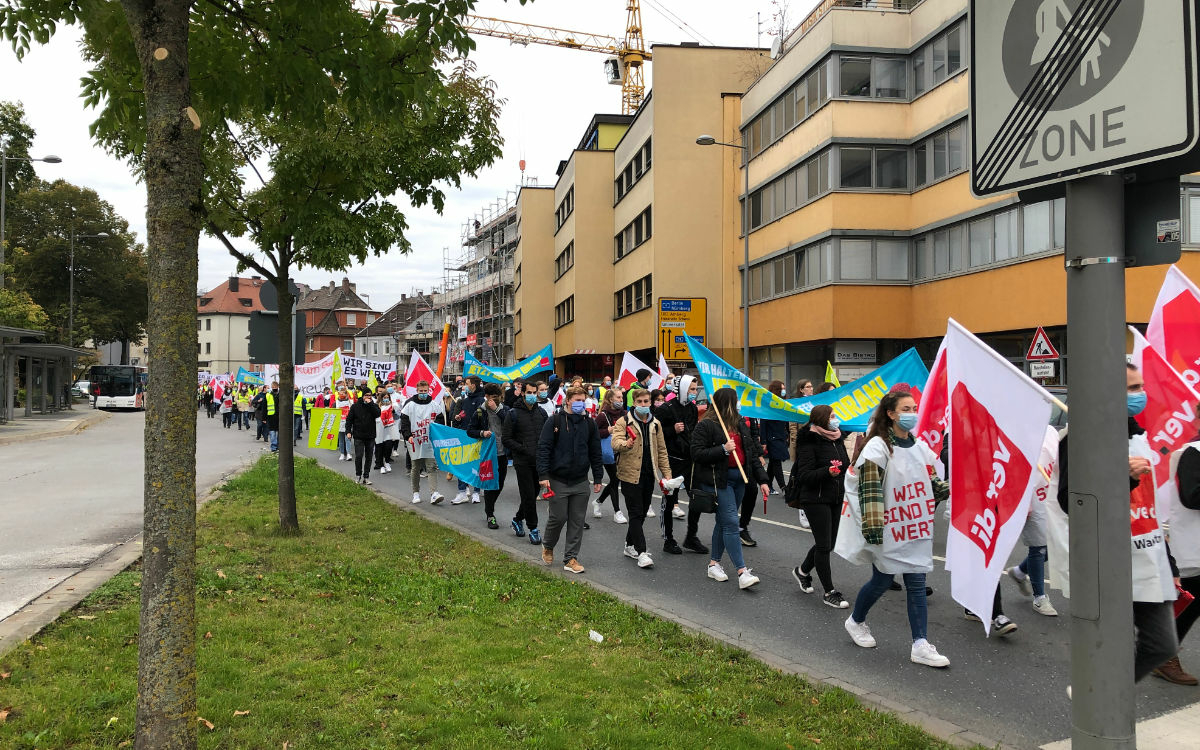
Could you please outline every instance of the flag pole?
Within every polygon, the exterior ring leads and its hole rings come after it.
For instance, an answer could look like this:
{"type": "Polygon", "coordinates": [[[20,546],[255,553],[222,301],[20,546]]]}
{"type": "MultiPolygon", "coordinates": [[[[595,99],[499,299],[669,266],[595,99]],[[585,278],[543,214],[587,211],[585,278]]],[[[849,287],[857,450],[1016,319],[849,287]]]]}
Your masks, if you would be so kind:
{"type": "Polygon", "coordinates": [[[1067,413],[1068,409],[1067,405],[1048,391],[1007,359],[998,354],[993,348],[983,343],[978,337],[952,318],[948,318],[948,324],[956,328],[975,339],[980,341],[985,352],[1003,365],[1027,380],[1034,385],[1042,398],[1067,413]]]}
{"type": "MultiPolygon", "coordinates": [[[[714,403],[712,406],[716,414],[719,423],[723,431],[727,441],[731,439],[729,432],[724,423],[719,409],[714,403]]],[[[742,478],[745,483],[748,483],[747,476],[743,467],[742,463],[735,450],[733,453],[734,459],[742,478]]]]}

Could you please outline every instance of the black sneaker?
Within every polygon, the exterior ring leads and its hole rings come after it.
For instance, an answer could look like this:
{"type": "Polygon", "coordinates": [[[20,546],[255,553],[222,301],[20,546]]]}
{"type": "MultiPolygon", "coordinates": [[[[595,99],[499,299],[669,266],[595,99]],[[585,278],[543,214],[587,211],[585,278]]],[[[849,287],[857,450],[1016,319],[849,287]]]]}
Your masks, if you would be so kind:
{"type": "Polygon", "coordinates": [[[494,530],[499,528],[498,522],[494,516],[487,518],[487,528],[494,530]]]}
{"type": "Polygon", "coordinates": [[[663,549],[665,553],[676,555],[682,555],[682,550],[678,543],[673,539],[668,539],[664,542],[663,549]]]}
{"type": "Polygon", "coordinates": [[[828,606],[839,609],[845,609],[850,607],[849,603],[844,598],[841,593],[836,590],[831,590],[824,595],[823,602],[828,606]]]}
{"type": "Polygon", "coordinates": [[[589,525],[586,521],[583,525],[583,529],[585,530],[589,530],[590,528],[590,523],[589,525]]]}
{"type": "Polygon", "coordinates": [[[889,591],[903,591],[903,586],[898,582],[893,579],[893,580],[889,586],[889,591]]]}
{"type": "Polygon", "coordinates": [[[808,594],[813,593],[812,576],[803,574],[800,567],[794,567],[792,570],[793,577],[797,582],[803,592],[808,594]]]}
{"type": "Polygon", "coordinates": [[[697,537],[686,537],[682,547],[685,549],[700,554],[709,554],[709,548],[702,543],[697,537]]]}
{"type": "Polygon", "coordinates": [[[752,537],[748,529],[741,529],[739,535],[743,546],[752,547],[757,546],[757,542],[752,537]]]}

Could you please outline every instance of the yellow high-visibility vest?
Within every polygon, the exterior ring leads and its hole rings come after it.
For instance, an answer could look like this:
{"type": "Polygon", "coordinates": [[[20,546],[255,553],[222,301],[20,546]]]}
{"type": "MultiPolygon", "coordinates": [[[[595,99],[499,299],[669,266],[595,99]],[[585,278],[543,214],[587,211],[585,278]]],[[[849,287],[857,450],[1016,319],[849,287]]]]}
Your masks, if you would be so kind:
{"type": "Polygon", "coordinates": [[[303,394],[297,394],[294,400],[294,415],[302,415],[304,408],[304,399],[303,394]]]}
{"type": "Polygon", "coordinates": [[[267,393],[265,396],[267,407],[267,415],[271,416],[275,415],[276,411],[275,402],[274,397],[272,393],[267,393]]]}

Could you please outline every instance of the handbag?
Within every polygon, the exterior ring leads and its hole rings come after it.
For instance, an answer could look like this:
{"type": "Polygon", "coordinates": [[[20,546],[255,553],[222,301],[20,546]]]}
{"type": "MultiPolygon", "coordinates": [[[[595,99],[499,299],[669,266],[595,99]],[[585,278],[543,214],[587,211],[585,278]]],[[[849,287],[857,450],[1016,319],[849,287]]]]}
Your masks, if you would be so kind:
{"type": "Polygon", "coordinates": [[[612,447],[611,436],[601,439],[602,459],[603,464],[610,465],[615,463],[615,456],[612,447]]]}
{"type": "MultiPolygon", "coordinates": [[[[717,497],[715,493],[700,488],[694,481],[694,463],[691,468],[691,477],[689,493],[690,497],[689,507],[695,509],[701,513],[715,513],[717,508],[717,497]]],[[[713,486],[716,487],[715,474],[714,468],[714,479],[713,486]]]]}
{"type": "Polygon", "coordinates": [[[801,508],[800,491],[799,483],[797,478],[799,473],[793,464],[793,467],[787,483],[784,489],[784,495],[786,506],[793,508],[801,508]]]}

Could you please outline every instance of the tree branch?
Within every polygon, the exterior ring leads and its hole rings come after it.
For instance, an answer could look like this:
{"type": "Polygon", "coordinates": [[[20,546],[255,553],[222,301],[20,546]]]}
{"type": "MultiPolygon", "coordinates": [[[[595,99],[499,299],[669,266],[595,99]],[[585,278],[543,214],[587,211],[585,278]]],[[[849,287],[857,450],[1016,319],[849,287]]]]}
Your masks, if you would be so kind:
{"type": "Polygon", "coordinates": [[[277,271],[273,273],[251,256],[236,249],[223,231],[213,221],[206,221],[206,227],[226,248],[228,252],[247,267],[257,270],[269,281],[273,283],[278,282],[278,267],[273,257],[268,254],[277,271]]]}
{"type": "Polygon", "coordinates": [[[264,187],[267,183],[257,168],[253,163],[248,153],[238,138],[230,128],[227,120],[223,118],[222,123],[226,131],[233,140],[242,154],[247,164],[254,172],[264,187]]]}

